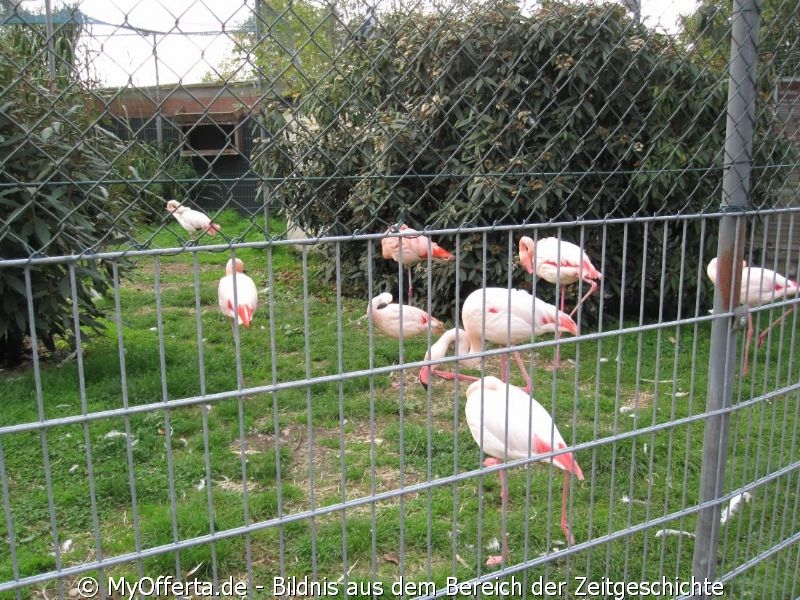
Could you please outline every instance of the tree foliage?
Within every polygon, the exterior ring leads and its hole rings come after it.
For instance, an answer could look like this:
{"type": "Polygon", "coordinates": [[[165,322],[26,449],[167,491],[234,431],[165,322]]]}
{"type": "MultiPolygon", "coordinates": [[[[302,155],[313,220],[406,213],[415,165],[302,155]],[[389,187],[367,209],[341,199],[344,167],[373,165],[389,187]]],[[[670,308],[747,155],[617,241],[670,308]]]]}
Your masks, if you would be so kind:
{"type": "MultiPolygon", "coordinates": [[[[727,82],[722,72],[692,63],[681,45],[631,20],[620,5],[546,2],[527,17],[513,4],[469,5],[445,14],[406,13],[381,16],[381,30],[371,39],[350,44],[339,69],[311,94],[302,97],[291,110],[277,104],[265,108],[264,125],[273,135],[254,151],[254,167],[268,179],[263,192],[284,206],[293,220],[312,233],[347,234],[358,231],[384,232],[389,224],[404,222],[416,229],[550,223],[554,229],[538,231],[540,236],[558,233],[576,243],[582,233],[572,228],[555,229],[556,223],[629,217],[676,215],[714,210],[720,204],[727,82]]],[[[682,222],[668,221],[632,226],[609,223],[605,229],[605,278],[611,306],[618,306],[619,296],[638,315],[641,293],[648,313],[676,314],[676,305],[662,299],[694,293],[696,278],[690,275],[680,291],[682,250],[715,252],[715,236],[702,234],[700,220],[692,220],[684,234],[682,222]],[[666,257],[662,292],[662,251],[666,257]],[[623,271],[628,275],[627,285],[621,285],[623,271]]],[[[440,313],[450,309],[458,276],[462,295],[484,283],[506,285],[510,254],[507,233],[460,234],[460,273],[442,271],[433,280],[432,299],[440,313]]],[[[361,248],[342,249],[343,279],[359,294],[366,292],[366,257],[361,248]]],[[[759,140],[771,135],[768,113],[761,111],[756,143],[760,165],[786,153],[790,145],[781,138],[763,146],[759,140]]],[[[397,266],[378,257],[372,267],[375,290],[395,285],[397,266]]],[[[603,244],[603,227],[586,228],[584,244],[596,258],[603,244]]],[[[756,202],[769,201],[770,183],[756,180],[756,202]]],[[[526,276],[516,269],[513,282],[523,286],[526,276]]],[[[761,177],[780,178],[781,172],[772,169],[761,177]]]]}
{"type": "MultiPolygon", "coordinates": [[[[798,18],[798,5],[796,0],[762,0],[760,4],[759,51],[761,59],[760,69],[770,71],[772,76],[797,76],[800,71],[800,22],[798,18]]],[[[690,50],[690,55],[696,60],[705,60],[718,67],[724,67],[729,59],[732,18],[732,2],[728,0],[701,0],[694,12],[682,17],[682,29],[680,37],[683,42],[690,50]]]]}
{"type": "MultiPolygon", "coordinates": [[[[61,89],[51,93],[49,71],[40,53],[43,46],[16,45],[20,39],[36,39],[35,33],[22,34],[12,25],[0,29],[0,87],[4,90],[0,107],[0,207],[4,215],[0,229],[0,259],[9,260],[43,256],[70,256],[99,250],[113,240],[121,219],[114,199],[109,197],[106,187],[97,183],[114,171],[109,159],[123,150],[117,139],[94,124],[89,97],[74,78],[58,79],[61,89]]],[[[17,363],[23,360],[27,335],[35,329],[37,341],[54,350],[57,339],[72,341],[74,334],[72,293],[69,264],[74,264],[76,283],[75,292],[80,325],[97,329],[101,312],[92,301],[91,288],[102,292],[109,284],[107,265],[97,261],[76,259],[71,263],[36,263],[13,267],[0,263],[0,363],[17,363]],[[32,305],[33,323],[30,318],[29,301],[32,305]]],[[[55,47],[70,47],[72,42],[56,40],[55,47]]]]}
{"type": "Polygon", "coordinates": [[[258,78],[288,93],[298,93],[309,88],[329,70],[342,34],[333,6],[320,7],[308,1],[266,0],[260,3],[260,15],[250,17],[232,37],[235,43],[233,55],[224,61],[219,70],[221,78],[231,80],[258,78]]]}

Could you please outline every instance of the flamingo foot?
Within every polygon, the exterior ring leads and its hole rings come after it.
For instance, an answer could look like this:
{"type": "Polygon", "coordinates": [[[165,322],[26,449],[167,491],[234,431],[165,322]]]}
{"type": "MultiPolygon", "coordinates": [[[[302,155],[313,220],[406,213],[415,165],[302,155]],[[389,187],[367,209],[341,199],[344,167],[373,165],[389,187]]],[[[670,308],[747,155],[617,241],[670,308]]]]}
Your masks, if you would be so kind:
{"type": "Polygon", "coordinates": [[[495,555],[489,557],[486,561],[486,566],[489,567],[499,566],[503,563],[504,557],[501,555],[495,555]]]}

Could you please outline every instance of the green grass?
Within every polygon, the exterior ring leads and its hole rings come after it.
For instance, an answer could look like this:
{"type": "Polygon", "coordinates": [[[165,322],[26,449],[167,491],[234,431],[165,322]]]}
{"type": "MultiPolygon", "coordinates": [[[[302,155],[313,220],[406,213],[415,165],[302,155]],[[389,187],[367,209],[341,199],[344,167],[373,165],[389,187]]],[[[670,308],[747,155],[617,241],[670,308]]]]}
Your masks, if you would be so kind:
{"type": "MultiPolygon", "coordinates": [[[[252,533],[146,558],[141,566],[144,575],[185,573],[197,566],[196,577],[244,577],[251,556],[254,583],[269,584],[284,563],[287,577],[312,574],[335,581],[342,575],[344,552],[351,584],[381,582],[384,597],[393,597],[391,583],[433,581],[441,588],[449,576],[464,580],[486,571],[487,545],[502,534],[498,476],[487,474],[411,492],[341,511],[280,523],[280,518],[479,469],[481,457],[463,418],[464,396],[456,397],[452,383],[438,380],[426,394],[410,370],[296,387],[195,405],[6,435],[1,440],[10,511],[0,522],[0,582],[14,579],[8,544],[10,519],[21,578],[55,569],[52,519],[61,544],[72,539],[72,550],[61,557],[64,566],[95,559],[98,544],[106,557],[262,522],[271,524],[252,533]]],[[[600,539],[698,502],[703,429],[701,420],[653,432],[642,429],[697,414],[705,408],[710,326],[704,323],[637,333],[628,322],[619,333],[599,340],[575,339],[562,346],[562,360],[577,360],[554,373],[544,368],[552,359],[552,348],[535,349],[534,395],[550,410],[567,442],[600,444],[576,453],[587,480],[572,480],[570,501],[574,534],[579,543],[600,539]]],[[[198,333],[193,252],[138,260],[119,288],[124,368],[121,362],[116,319],[110,319],[106,333],[83,341],[85,407],[76,360],[41,364],[41,409],[46,420],[237,389],[235,348],[229,323],[216,309],[216,285],[228,254],[197,251],[201,338],[198,333]],[[157,309],[156,272],[160,289],[161,323],[157,309]]],[[[340,321],[336,315],[336,289],[319,278],[320,258],[311,252],[304,272],[300,255],[286,247],[236,250],[262,294],[252,328],[240,331],[242,373],[246,387],[291,382],[398,364],[398,341],[369,334],[365,298],[344,297],[340,321]]],[[[692,515],[564,556],[516,574],[516,578],[572,581],[575,576],[621,580],[691,577],[692,539],[654,536],[661,527],[695,531],[692,515]]],[[[791,393],[733,412],[726,491],[797,461],[798,397],[791,393]]],[[[561,473],[541,464],[509,471],[511,501],[506,522],[512,563],[539,558],[564,547],[559,525],[561,473]]],[[[754,499],[723,529],[718,569],[725,572],[798,530],[796,472],[752,489],[754,499]]],[[[762,350],[751,376],[736,380],[735,404],[789,383],[797,369],[786,329],[784,346],[774,339],[766,367],[762,350]]],[[[36,384],[31,368],[0,375],[0,427],[39,420],[36,384]]],[[[789,547],[738,577],[726,597],[749,598],[765,589],[787,598],[785,571],[794,567],[798,549],[789,547]]],[[[222,213],[222,230],[244,241],[264,240],[234,213],[222,213]]],[[[151,238],[152,247],[173,246],[182,233],[173,225],[151,238]]],[[[406,360],[419,361],[426,351],[426,339],[405,341],[406,360]]],[[[136,575],[136,564],[122,564],[106,575],[136,575]]],[[[491,359],[486,371],[497,372],[497,359],[491,359]]],[[[103,300],[113,317],[114,298],[103,300]]]]}

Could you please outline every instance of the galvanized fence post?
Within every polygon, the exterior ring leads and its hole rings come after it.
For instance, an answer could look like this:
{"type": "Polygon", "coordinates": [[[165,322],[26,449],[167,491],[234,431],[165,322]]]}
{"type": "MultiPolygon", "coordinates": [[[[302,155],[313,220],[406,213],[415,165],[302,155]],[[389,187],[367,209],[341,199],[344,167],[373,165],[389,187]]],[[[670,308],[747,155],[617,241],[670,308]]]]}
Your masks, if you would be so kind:
{"type": "MultiPolygon", "coordinates": [[[[731,319],[715,319],[712,325],[707,410],[714,413],[706,421],[704,435],[700,503],[710,502],[722,496],[726,463],[730,414],[725,410],[731,406],[736,351],[736,332],[746,315],[739,303],[746,220],[739,213],[747,208],[750,183],[755,113],[757,50],[761,3],[757,0],[733,0],[731,52],[724,165],[722,211],[726,213],[720,221],[718,248],[719,265],[714,300],[714,314],[733,312],[731,319]]],[[[716,504],[700,510],[696,527],[696,542],[693,559],[693,574],[697,580],[714,580],[716,568],[720,512],[720,506],[716,504]]]]}

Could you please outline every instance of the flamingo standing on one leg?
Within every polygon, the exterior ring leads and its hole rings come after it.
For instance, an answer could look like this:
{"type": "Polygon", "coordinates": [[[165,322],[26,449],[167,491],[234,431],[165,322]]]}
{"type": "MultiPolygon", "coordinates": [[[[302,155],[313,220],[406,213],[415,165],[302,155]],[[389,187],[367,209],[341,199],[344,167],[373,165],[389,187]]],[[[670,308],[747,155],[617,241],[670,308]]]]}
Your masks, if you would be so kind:
{"type": "MultiPolygon", "coordinates": [[[[492,376],[477,378],[461,374],[458,378],[472,382],[466,390],[467,401],[465,407],[466,418],[473,438],[487,457],[484,461],[485,466],[489,467],[511,460],[531,458],[567,448],[565,441],[555,425],[551,416],[538,402],[518,387],[503,382],[492,376]]],[[[561,527],[569,545],[574,545],[575,541],[567,516],[567,502],[570,474],[574,474],[580,481],[585,478],[571,451],[550,457],[544,457],[538,460],[550,462],[564,471],[562,491],[561,527]]],[[[501,487],[502,510],[505,515],[509,497],[506,479],[506,469],[498,470],[501,487]]],[[[503,536],[502,555],[488,557],[486,566],[496,566],[508,558],[507,536],[503,536]]]]}
{"type": "MultiPolygon", "coordinates": [[[[602,275],[594,266],[586,253],[578,246],[569,242],[553,237],[544,238],[535,243],[529,236],[523,236],[519,242],[519,260],[524,269],[531,275],[535,272],[537,276],[553,284],[557,284],[561,287],[560,310],[565,311],[565,287],[581,280],[590,285],[590,289],[581,299],[575,307],[569,314],[573,316],[584,301],[598,289],[597,280],[602,279],[602,275]]],[[[560,348],[556,346],[554,363],[557,367],[560,362],[560,348]]]]}
{"type": "Polygon", "coordinates": [[[444,324],[421,309],[411,306],[403,306],[393,302],[393,297],[391,293],[385,292],[373,298],[369,305],[367,314],[377,329],[388,336],[396,339],[407,338],[422,334],[427,333],[429,325],[433,333],[440,334],[444,329],[444,324]],[[401,327],[401,310],[402,312],[402,330],[401,327]]]}
{"type": "MultiPolygon", "coordinates": [[[[454,260],[455,256],[415,230],[404,224],[399,227],[399,231],[417,235],[396,236],[386,237],[381,240],[382,256],[388,260],[394,260],[408,269],[408,301],[411,305],[413,290],[411,279],[411,266],[426,260],[430,257],[435,262],[449,262],[454,260]]],[[[391,233],[393,229],[389,229],[386,233],[391,233]]]]}
{"type": "MultiPolygon", "coordinates": [[[[753,308],[769,304],[777,300],[800,294],[799,284],[772,270],[759,267],[748,267],[746,262],[742,260],[742,272],[739,302],[753,308]]],[[[749,366],[749,349],[754,330],[752,315],[748,310],[748,324],[745,347],[745,361],[743,369],[743,374],[747,375],[749,366]]],[[[762,346],[767,334],[774,326],[783,321],[788,314],[795,310],[796,306],[792,305],[778,318],[769,325],[758,337],[757,348],[762,346]]],[[[707,267],[707,275],[716,286],[718,260],[715,256],[709,263],[707,267]]]]}
{"type": "Polygon", "coordinates": [[[213,236],[220,230],[220,226],[212,221],[207,215],[199,211],[183,206],[178,200],[168,200],[166,208],[176,219],[181,226],[194,238],[195,235],[204,230],[213,236]]]}
{"type": "MultiPolygon", "coordinates": [[[[509,347],[530,340],[531,336],[563,330],[577,336],[579,330],[571,317],[550,304],[534,297],[526,291],[506,288],[483,288],[472,292],[466,299],[462,308],[462,323],[468,344],[468,354],[481,352],[484,340],[509,347]]],[[[430,349],[428,359],[443,357],[456,337],[456,330],[450,330],[430,349]]],[[[524,391],[529,392],[533,388],[530,377],[518,351],[513,351],[513,356],[518,365],[526,384],[524,391]]],[[[508,381],[507,356],[501,353],[501,376],[504,381],[508,381]]],[[[420,381],[425,385],[429,377],[430,367],[424,367],[420,374],[420,381]]],[[[481,361],[480,357],[460,361],[466,366],[475,366],[481,361]]],[[[458,349],[461,355],[466,346],[458,349]]]]}

